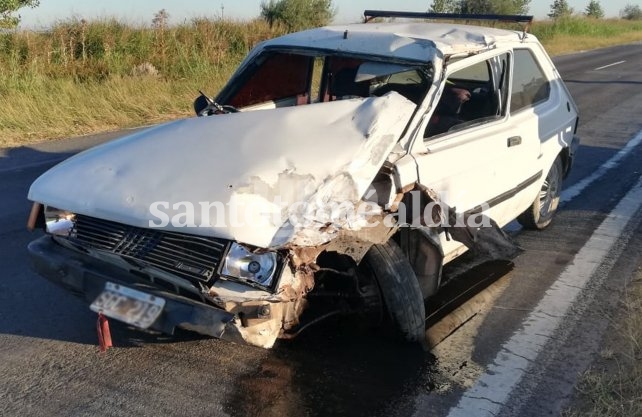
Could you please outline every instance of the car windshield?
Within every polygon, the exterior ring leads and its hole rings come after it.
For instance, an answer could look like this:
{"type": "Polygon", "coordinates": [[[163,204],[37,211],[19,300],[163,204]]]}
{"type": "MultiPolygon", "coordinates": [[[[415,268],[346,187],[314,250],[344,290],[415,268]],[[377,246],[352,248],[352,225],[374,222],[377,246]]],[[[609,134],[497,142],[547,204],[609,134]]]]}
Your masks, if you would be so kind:
{"type": "Polygon", "coordinates": [[[339,55],[316,55],[314,51],[294,52],[267,51],[260,54],[240,73],[236,75],[216,99],[219,103],[246,110],[292,106],[360,97],[381,96],[394,90],[416,104],[421,102],[428,90],[432,80],[432,65],[426,64],[387,62],[377,59],[339,55]]]}

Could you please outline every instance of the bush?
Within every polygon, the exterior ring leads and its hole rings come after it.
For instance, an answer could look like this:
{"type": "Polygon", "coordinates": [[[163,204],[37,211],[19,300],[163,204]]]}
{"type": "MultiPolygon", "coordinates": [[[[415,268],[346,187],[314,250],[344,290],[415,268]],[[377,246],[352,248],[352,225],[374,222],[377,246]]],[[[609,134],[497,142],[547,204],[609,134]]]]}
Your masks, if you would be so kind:
{"type": "Polygon", "coordinates": [[[337,13],[332,4],[332,0],[269,0],[261,3],[261,17],[267,21],[271,27],[276,24],[284,25],[290,31],[296,31],[309,28],[323,26],[329,24],[337,13]]]}
{"type": "Polygon", "coordinates": [[[604,12],[598,0],[591,0],[589,4],[587,6],[585,10],[585,15],[588,17],[593,18],[600,19],[604,17],[604,12]]]}
{"type": "Polygon", "coordinates": [[[630,20],[642,20],[642,10],[639,5],[637,5],[627,4],[620,12],[620,16],[625,19],[630,20]]]}

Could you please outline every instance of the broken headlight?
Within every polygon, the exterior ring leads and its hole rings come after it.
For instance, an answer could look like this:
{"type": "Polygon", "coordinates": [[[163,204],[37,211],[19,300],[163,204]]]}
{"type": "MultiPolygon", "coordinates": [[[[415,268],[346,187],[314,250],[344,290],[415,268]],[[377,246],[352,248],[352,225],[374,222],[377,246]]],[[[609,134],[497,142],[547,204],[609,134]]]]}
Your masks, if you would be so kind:
{"type": "Polygon", "coordinates": [[[277,268],[277,254],[274,252],[254,253],[244,246],[236,243],[232,243],[223,264],[221,271],[222,275],[266,287],[271,287],[277,268]]]}
{"type": "Polygon", "coordinates": [[[75,214],[66,210],[62,210],[49,206],[45,206],[44,213],[46,228],[46,232],[54,235],[65,236],[69,236],[69,235],[74,226],[75,214]]]}

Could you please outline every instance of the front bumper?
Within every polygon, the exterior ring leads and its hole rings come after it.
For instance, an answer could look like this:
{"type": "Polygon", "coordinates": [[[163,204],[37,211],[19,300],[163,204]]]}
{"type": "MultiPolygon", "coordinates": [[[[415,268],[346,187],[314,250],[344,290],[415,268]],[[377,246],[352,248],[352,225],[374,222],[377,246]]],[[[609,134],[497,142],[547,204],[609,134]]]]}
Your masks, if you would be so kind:
{"type": "Polygon", "coordinates": [[[103,290],[107,281],[136,289],[165,299],[166,303],[163,311],[156,321],[151,325],[150,329],[172,335],[177,327],[214,337],[237,342],[245,342],[235,323],[237,319],[234,314],[181,296],[160,290],[127,271],[107,263],[60,246],[49,236],[43,236],[27,245],[33,267],[39,274],[91,303],[103,290]]]}

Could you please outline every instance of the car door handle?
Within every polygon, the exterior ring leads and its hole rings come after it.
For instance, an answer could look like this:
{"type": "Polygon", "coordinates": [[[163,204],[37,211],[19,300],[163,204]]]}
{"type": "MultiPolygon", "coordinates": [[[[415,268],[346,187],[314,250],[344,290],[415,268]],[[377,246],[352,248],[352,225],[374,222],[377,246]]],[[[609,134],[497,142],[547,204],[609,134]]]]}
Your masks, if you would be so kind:
{"type": "Polygon", "coordinates": [[[507,139],[507,146],[509,147],[516,146],[521,144],[522,140],[521,136],[514,136],[507,139]]]}

